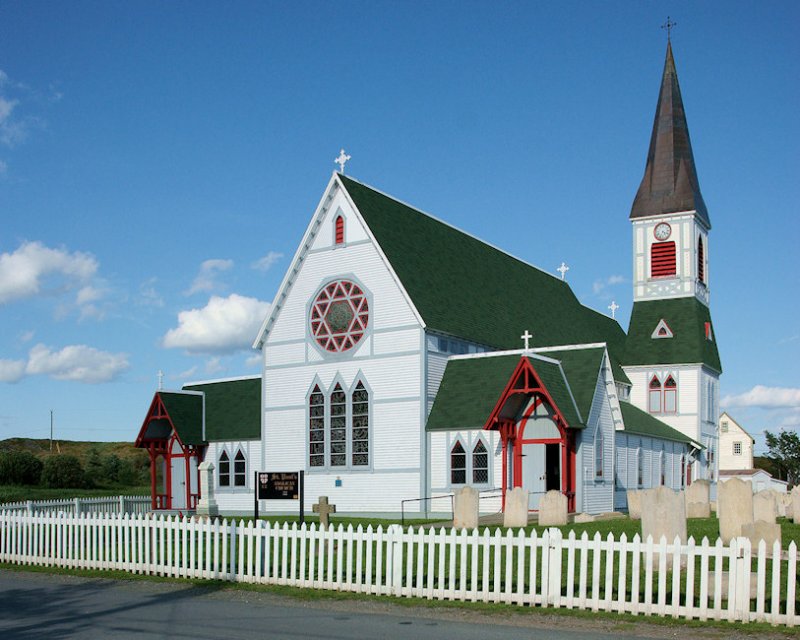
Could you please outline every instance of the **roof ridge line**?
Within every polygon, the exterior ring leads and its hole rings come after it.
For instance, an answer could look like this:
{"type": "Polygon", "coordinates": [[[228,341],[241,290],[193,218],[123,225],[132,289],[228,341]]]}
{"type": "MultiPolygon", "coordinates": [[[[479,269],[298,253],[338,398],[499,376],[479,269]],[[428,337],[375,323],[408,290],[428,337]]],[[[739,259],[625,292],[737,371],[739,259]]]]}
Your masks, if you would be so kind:
{"type": "Polygon", "coordinates": [[[203,385],[239,381],[249,380],[261,378],[261,374],[251,374],[253,375],[241,376],[234,376],[230,377],[206,380],[198,381],[185,382],[182,387],[203,385]]]}
{"type": "Polygon", "coordinates": [[[458,227],[443,220],[434,215],[385,192],[373,186],[346,175],[342,174],[336,174],[352,181],[400,204],[445,226],[487,246],[511,258],[552,278],[558,282],[567,282],[559,277],[552,274],[538,266],[519,257],[458,227]]]}

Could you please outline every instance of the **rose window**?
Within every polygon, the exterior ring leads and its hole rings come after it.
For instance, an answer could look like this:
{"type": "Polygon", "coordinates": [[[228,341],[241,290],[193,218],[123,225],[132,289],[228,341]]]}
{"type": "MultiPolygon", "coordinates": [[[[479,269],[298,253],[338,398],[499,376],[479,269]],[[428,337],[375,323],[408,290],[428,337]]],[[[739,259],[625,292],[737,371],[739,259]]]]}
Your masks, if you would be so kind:
{"type": "Polygon", "coordinates": [[[359,286],[349,281],[341,280],[329,284],[318,294],[313,303],[310,318],[310,327],[312,335],[321,347],[330,352],[343,352],[355,346],[363,337],[367,327],[369,316],[368,302],[366,296],[359,286]]]}

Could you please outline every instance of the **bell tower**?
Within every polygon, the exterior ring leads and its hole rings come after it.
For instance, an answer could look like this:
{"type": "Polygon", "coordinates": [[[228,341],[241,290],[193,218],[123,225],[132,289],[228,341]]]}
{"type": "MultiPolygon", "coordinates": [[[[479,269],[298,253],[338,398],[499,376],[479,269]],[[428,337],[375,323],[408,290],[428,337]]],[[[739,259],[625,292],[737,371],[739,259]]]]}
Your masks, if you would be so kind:
{"type": "Polygon", "coordinates": [[[671,45],[669,39],[644,174],[630,212],[633,235],[633,272],[634,304],[627,336],[623,368],[632,382],[631,403],[693,439],[698,445],[692,463],[690,478],[716,479],[717,424],[720,374],[722,370],[710,313],[709,278],[709,244],[710,218],[701,193],[671,45]]]}
{"type": "Polygon", "coordinates": [[[709,301],[708,236],[711,226],[709,216],[700,189],[671,45],[669,41],[644,175],[633,203],[630,216],[633,226],[633,267],[634,301],[694,296],[708,307],[709,301]]]}

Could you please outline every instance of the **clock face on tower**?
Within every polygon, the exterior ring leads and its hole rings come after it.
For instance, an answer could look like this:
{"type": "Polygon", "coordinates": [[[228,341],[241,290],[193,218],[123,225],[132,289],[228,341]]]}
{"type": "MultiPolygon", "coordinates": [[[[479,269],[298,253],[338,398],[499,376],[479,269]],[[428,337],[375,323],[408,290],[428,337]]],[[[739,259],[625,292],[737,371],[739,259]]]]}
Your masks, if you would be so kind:
{"type": "Polygon", "coordinates": [[[663,241],[669,238],[671,234],[671,226],[667,223],[659,223],[654,230],[654,235],[659,241],[663,241]]]}
{"type": "Polygon", "coordinates": [[[335,353],[347,351],[355,346],[365,334],[369,319],[369,308],[366,295],[359,286],[349,280],[337,280],[325,286],[317,295],[312,303],[309,319],[310,334],[324,350],[335,353]]]}

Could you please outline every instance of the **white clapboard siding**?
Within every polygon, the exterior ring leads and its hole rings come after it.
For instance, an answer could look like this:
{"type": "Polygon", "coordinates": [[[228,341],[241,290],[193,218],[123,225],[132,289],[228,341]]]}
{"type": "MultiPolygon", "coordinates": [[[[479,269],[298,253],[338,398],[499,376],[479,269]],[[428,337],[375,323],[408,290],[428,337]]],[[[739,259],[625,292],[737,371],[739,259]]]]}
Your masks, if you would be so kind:
{"type": "Polygon", "coordinates": [[[0,511],[0,562],[98,570],[117,570],[143,574],[270,584],[442,600],[460,600],[664,616],[689,619],[767,622],[774,625],[796,626],[797,543],[793,540],[785,552],[777,542],[770,550],[763,541],[753,550],[749,539],[737,538],[728,545],[690,538],[688,542],[629,538],[569,533],[566,538],[558,528],[539,532],[438,529],[391,526],[386,529],[306,526],[173,517],[120,514],[34,514],[0,511]],[[727,572],[728,588],[723,594],[722,571],[727,572]],[[755,584],[755,598],[750,597],[750,584],[755,584]]]}

